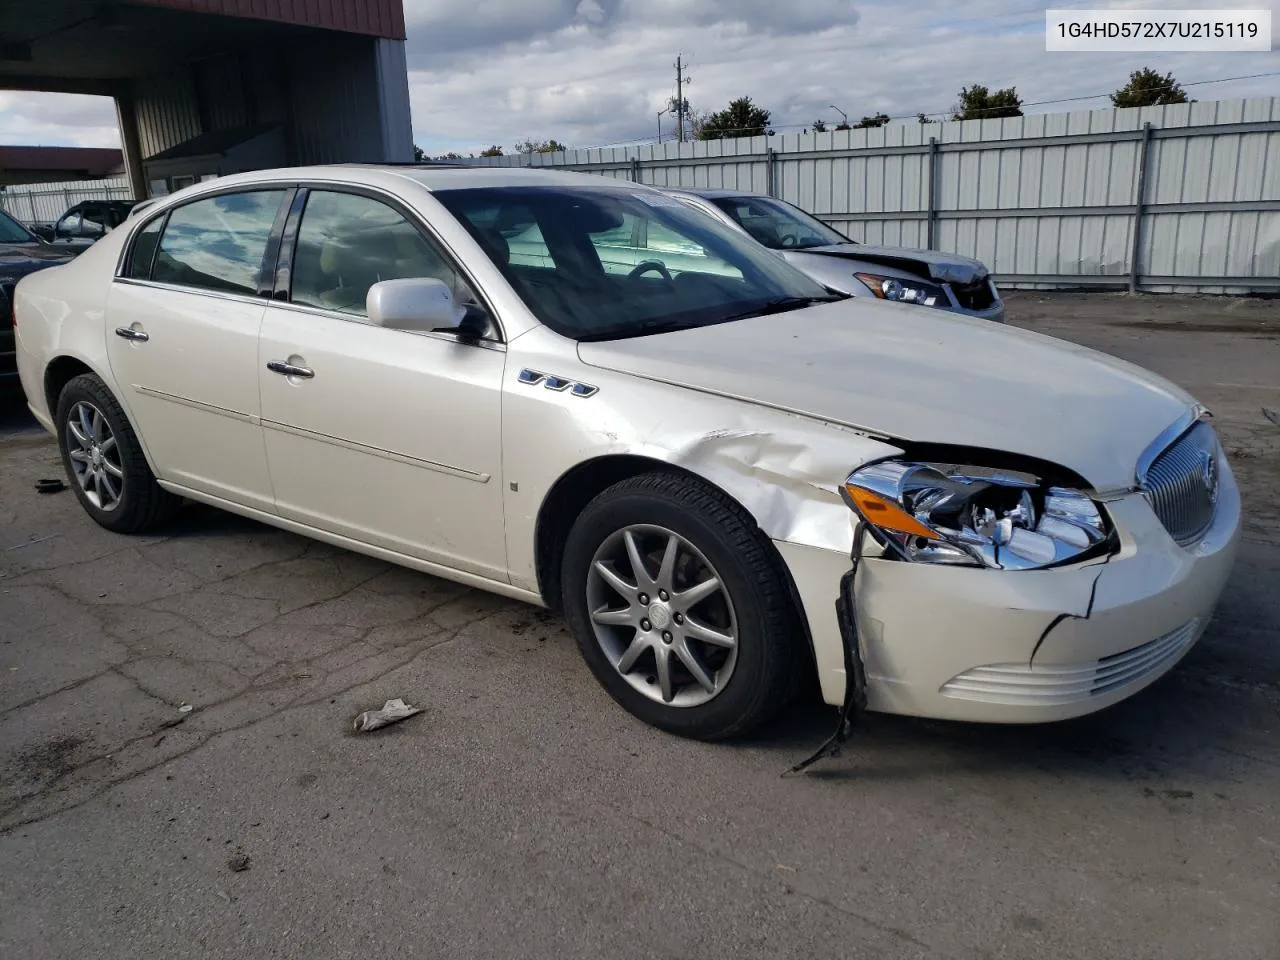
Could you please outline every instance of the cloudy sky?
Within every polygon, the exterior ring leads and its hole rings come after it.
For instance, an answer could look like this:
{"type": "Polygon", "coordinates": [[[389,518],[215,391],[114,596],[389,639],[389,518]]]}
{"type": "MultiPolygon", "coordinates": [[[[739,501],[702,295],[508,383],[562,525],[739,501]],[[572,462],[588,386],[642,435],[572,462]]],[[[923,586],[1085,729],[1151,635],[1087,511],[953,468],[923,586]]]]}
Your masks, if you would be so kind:
{"type": "MultiPolygon", "coordinates": [[[[658,112],[674,93],[674,60],[679,51],[687,59],[693,82],[686,94],[696,111],[719,109],[744,93],[771,110],[776,131],[796,133],[816,119],[839,120],[834,105],[855,118],[881,111],[898,118],[947,111],[961,85],[1016,86],[1030,113],[1107,106],[1106,94],[1123,83],[1131,69],[1147,64],[1186,83],[1280,71],[1280,53],[1045,53],[1045,8],[1273,8],[1273,43],[1280,52],[1278,0],[1068,0],[1038,4],[1025,0],[679,0],[405,0],[415,139],[428,152],[469,152],[495,142],[506,147],[526,138],[554,138],[573,146],[592,146],[654,138],[658,112]],[[1088,97],[1075,102],[1035,105],[1040,101],[1088,97]]],[[[97,145],[118,144],[113,106],[98,98],[0,92],[0,142],[97,145]]],[[[1280,75],[1187,87],[1200,100],[1280,94],[1280,75]]],[[[663,117],[664,135],[674,130],[670,117],[663,117]]]]}

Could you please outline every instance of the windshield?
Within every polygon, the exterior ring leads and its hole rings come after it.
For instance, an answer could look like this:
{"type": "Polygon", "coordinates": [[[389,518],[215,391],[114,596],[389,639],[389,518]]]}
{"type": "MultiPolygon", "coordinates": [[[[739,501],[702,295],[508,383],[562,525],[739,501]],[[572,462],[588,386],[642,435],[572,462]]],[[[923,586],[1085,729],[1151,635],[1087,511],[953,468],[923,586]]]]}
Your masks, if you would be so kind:
{"type": "Polygon", "coordinates": [[[787,203],[770,198],[747,196],[709,198],[711,202],[724,211],[750,235],[769,249],[799,249],[836,244],[846,244],[852,241],[809,214],[787,203]]]}
{"type": "Polygon", "coordinates": [[[36,238],[20,224],[6,213],[0,209],[0,242],[7,243],[36,243],[36,238]]]}
{"type": "Polygon", "coordinates": [[[610,339],[725,322],[753,313],[794,309],[832,296],[824,287],[708,216],[657,192],[609,187],[548,186],[485,188],[434,191],[434,196],[474,235],[533,313],[551,329],[575,339],[610,339]]]}

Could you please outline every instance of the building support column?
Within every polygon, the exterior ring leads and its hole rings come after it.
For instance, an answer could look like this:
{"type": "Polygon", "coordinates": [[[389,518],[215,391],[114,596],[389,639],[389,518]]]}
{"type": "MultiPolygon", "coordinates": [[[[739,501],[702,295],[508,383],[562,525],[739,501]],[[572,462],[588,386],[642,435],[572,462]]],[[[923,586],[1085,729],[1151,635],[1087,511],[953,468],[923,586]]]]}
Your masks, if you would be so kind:
{"type": "Polygon", "coordinates": [[[129,184],[132,199],[141,201],[148,198],[148,191],[142,163],[138,123],[132,92],[121,88],[114,97],[120,130],[126,177],[129,184]]]}

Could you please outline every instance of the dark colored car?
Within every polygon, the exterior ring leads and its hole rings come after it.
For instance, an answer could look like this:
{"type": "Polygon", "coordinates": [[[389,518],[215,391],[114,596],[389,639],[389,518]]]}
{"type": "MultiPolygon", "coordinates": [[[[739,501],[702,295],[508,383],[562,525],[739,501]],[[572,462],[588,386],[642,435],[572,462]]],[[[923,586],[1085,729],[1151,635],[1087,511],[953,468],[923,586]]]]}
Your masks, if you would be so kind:
{"type": "Polygon", "coordinates": [[[45,242],[0,209],[0,389],[17,383],[13,320],[13,292],[19,279],[32,272],[69,261],[74,255],[45,242]]]}
{"type": "Polygon", "coordinates": [[[76,204],[67,210],[52,227],[41,226],[33,228],[35,232],[58,248],[77,253],[86,249],[112,229],[124,222],[137,202],[130,200],[88,200],[76,204]]]}

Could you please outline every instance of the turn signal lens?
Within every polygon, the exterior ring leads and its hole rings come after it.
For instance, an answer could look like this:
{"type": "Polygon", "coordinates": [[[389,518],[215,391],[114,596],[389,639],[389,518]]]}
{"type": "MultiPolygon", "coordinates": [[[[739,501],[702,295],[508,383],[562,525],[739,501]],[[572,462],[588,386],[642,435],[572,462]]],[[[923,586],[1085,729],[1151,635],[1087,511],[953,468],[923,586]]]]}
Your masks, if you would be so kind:
{"type": "Polygon", "coordinates": [[[867,522],[880,529],[933,540],[941,540],[940,535],[914,518],[901,507],[890,499],[850,483],[844,487],[854,507],[867,522]]]}

